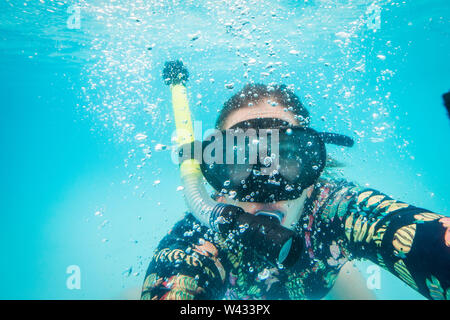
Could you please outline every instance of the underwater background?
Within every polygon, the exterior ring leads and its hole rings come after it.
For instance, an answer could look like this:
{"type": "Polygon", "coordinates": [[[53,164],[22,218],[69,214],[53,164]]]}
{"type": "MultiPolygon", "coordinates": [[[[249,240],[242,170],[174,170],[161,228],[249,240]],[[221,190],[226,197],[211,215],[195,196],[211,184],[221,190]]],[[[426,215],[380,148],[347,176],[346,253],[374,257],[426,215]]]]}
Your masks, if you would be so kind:
{"type": "MultiPolygon", "coordinates": [[[[1,231],[0,299],[137,299],[145,272],[157,243],[186,211],[176,164],[171,157],[171,136],[174,130],[169,89],[162,82],[161,71],[165,61],[181,58],[190,70],[189,95],[193,118],[203,124],[197,135],[214,125],[217,111],[228,98],[248,82],[283,83],[292,88],[311,112],[313,128],[351,135],[357,142],[352,149],[328,148],[333,157],[346,165],[341,170],[342,177],[379,190],[395,198],[449,216],[449,194],[450,122],[442,101],[442,94],[450,90],[450,2],[446,0],[367,1],[363,0],[228,0],[156,1],[94,0],[90,1],[2,0],[0,4],[0,123],[1,231]],[[80,288],[70,288],[67,283],[74,265],[80,272],[80,288]]],[[[423,299],[416,292],[387,272],[382,270],[380,284],[375,293],[379,299],[423,299]]],[[[369,277],[370,262],[355,262],[364,277],[369,277]]]]}

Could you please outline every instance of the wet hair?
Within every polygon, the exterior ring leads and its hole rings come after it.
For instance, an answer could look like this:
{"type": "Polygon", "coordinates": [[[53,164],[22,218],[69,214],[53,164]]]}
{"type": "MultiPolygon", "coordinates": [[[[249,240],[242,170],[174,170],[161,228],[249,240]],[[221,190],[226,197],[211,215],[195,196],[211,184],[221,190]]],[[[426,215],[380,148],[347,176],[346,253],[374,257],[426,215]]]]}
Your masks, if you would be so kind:
{"type": "Polygon", "coordinates": [[[273,85],[255,84],[251,83],[244,86],[244,88],[237,92],[227,101],[225,103],[216,121],[216,128],[221,129],[223,126],[227,117],[235,110],[252,105],[261,101],[266,98],[273,99],[274,105],[278,104],[286,108],[286,111],[293,113],[301,126],[309,126],[310,120],[310,116],[308,110],[304,107],[299,98],[294,92],[285,85],[273,85]]]}

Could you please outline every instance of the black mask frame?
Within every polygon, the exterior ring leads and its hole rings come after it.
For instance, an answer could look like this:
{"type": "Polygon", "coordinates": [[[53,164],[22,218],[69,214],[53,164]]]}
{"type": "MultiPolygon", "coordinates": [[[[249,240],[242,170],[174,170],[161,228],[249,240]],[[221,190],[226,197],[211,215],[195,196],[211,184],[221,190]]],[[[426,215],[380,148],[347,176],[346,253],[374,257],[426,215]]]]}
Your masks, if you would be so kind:
{"type": "MultiPolygon", "coordinates": [[[[239,134],[244,134],[243,145],[238,145],[233,138],[231,146],[228,139],[222,138],[222,154],[215,158],[218,162],[204,161],[204,153],[215,141],[211,135],[201,143],[202,157],[199,162],[203,175],[210,185],[220,194],[228,195],[236,200],[244,202],[259,202],[266,203],[284,200],[292,200],[300,197],[303,191],[317,181],[326,165],[326,143],[349,147],[353,146],[354,142],[352,138],[337,133],[320,132],[308,127],[294,126],[280,119],[263,118],[261,119],[252,119],[235,124],[230,129],[221,131],[220,134],[224,137],[228,134],[234,135],[239,134]],[[257,141],[261,140],[261,129],[265,129],[266,148],[263,152],[259,148],[256,162],[249,163],[250,158],[249,151],[253,142],[250,135],[245,134],[250,128],[257,131],[257,141]],[[278,130],[278,153],[273,158],[271,140],[274,134],[272,130],[278,130]],[[270,163],[275,159],[277,165],[275,169],[262,174],[267,167],[267,158],[270,163]],[[237,151],[243,152],[245,162],[237,162],[238,156],[237,151]],[[234,162],[230,163],[225,156],[231,152],[234,162]]],[[[183,156],[182,151],[179,156],[183,156]]],[[[194,147],[195,143],[190,146],[194,147]]]]}

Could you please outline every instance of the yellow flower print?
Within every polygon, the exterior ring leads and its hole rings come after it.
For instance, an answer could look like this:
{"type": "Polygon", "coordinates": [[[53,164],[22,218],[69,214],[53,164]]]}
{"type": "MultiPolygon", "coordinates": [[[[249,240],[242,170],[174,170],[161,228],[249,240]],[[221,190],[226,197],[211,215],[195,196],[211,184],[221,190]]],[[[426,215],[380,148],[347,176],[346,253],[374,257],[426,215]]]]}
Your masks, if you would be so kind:
{"type": "Polygon", "coordinates": [[[445,293],[444,289],[441,286],[439,281],[436,277],[432,276],[431,277],[430,279],[426,279],[426,284],[429,290],[431,298],[435,300],[444,300],[449,298],[449,292],[445,293]]]}

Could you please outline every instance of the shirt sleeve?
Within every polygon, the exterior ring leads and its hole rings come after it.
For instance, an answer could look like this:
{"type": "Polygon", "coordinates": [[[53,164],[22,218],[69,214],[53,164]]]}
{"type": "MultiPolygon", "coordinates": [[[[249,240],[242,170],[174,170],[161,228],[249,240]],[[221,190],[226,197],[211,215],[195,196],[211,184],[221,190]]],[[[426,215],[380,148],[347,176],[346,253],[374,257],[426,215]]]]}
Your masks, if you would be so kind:
{"type": "Polygon", "coordinates": [[[373,189],[347,184],[337,189],[326,203],[321,215],[323,221],[329,224],[333,239],[339,239],[351,257],[368,259],[389,271],[426,297],[430,299],[450,299],[450,218],[394,199],[373,189]]]}
{"type": "Polygon", "coordinates": [[[175,226],[163,239],[158,246],[153,256],[147,271],[142,289],[141,300],[192,300],[197,299],[204,300],[219,299],[224,295],[225,287],[225,270],[221,261],[218,248],[209,237],[210,231],[198,223],[192,216],[188,215],[175,226]]]}

